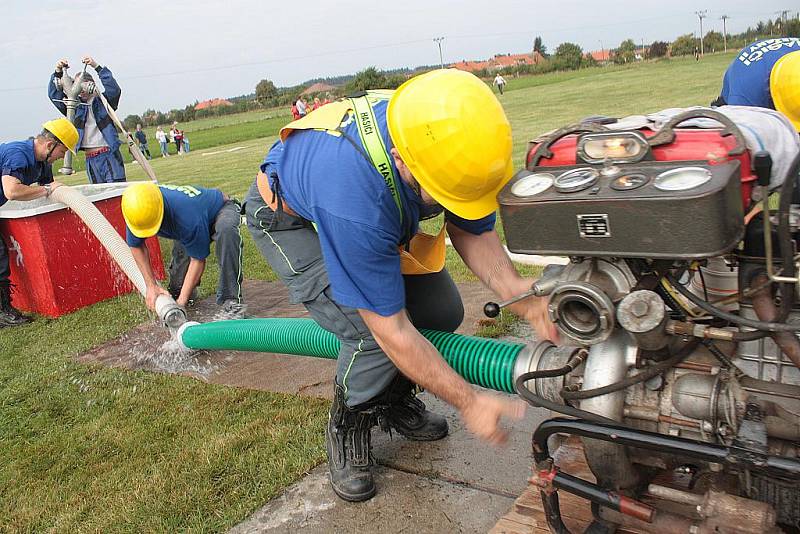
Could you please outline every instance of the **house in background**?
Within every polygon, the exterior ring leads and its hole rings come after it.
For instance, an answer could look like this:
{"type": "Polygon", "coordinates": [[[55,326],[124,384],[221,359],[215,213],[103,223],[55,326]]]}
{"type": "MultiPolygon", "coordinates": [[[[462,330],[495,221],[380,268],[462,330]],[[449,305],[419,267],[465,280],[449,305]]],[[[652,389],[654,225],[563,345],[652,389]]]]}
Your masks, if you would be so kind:
{"type": "Polygon", "coordinates": [[[195,106],[195,110],[198,111],[200,110],[223,106],[227,107],[233,105],[230,101],[220,98],[213,99],[207,100],[197,103],[195,106]]]}
{"type": "Polygon", "coordinates": [[[534,65],[542,62],[543,58],[538,52],[528,54],[516,54],[496,55],[491,59],[480,61],[463,61],[449,65],[450,67],[469,72],[476,72],[484,69],[489,72],[497,71],[506,68],[521,65],[534,65]]]}

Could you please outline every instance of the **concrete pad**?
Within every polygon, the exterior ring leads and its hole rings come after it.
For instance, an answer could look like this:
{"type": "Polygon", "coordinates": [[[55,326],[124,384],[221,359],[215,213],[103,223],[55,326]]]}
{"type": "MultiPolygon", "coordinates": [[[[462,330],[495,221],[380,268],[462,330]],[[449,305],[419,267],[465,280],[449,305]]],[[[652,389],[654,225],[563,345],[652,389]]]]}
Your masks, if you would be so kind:
{"type": "Polygon", "coordinates": [[[439,533],[445,532],[482,533],[489,531],[503,513],[512,506],[514,499],[433,478],[427,478],[384,468],[377,469],[378,493],[372,500],[362,503],[347,503],[338,499],[329,487],[327,467],[323,465],[317,468],[301,481],[288,489],[282,496],[270,502],[246,521],[231,530],[232,534],[316,532],[325,533],[351,532],[356,533],[390,532],[439,533]]]}

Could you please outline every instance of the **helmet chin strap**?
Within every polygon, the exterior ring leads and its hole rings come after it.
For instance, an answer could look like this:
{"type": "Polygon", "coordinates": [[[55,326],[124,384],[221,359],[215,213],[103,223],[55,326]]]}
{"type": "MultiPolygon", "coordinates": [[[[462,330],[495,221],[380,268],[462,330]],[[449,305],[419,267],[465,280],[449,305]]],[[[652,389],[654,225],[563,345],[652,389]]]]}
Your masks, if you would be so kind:
{"type": "Polygon", "coordinates": [[[54,150],[62,143],[58,141],[56,141],[53,145],[48,151],[44,159],[44,162],[47,163],[54,150]]]}

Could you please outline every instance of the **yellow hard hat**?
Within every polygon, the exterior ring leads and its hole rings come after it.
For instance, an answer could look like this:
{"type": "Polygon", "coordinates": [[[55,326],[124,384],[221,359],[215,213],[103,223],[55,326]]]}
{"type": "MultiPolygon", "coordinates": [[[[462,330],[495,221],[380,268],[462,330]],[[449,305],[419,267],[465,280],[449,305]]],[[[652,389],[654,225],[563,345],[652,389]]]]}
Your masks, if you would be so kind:
{"type": "Polygon", "coordinates": [[[776,62],[771,71],[770,80],[770,91],[776,109],[785,115],[792,123],[797,131],[800,132],[800,50],[785,55],[776,62]]]}
{"type": "Polygon", "coordinates": [[[123,215],[128,227],[133,235],[140,238],[147,238],[155,235],[161,227],[164,211],[163,197],[159,188],[154,182],[134,182],[129,185],[123,193],[121,203],[123,215]]]}
{"type": "Polygon", "coordinates": [[[512,145],[511,128],[501,105],[489,87],[473,74],[453,69],[443,69],[426,73],[409,80],[397,89],[388,104],[387,115],[388,128],[393,144],[421,187],[446,209],[463,218],[474,220],[487,216],[497,209],[496,195],[512,176],[513,169],[511,161],[512,145]]]}
{"type": "Polygon", "coordinates": [[[76,154],[77,143],[79,139],[79,135],[77,130],[71,121],[63,117],[58,119],[50,120],[43,124],[43,128],[51,133],[74,154],[76,154]]]}

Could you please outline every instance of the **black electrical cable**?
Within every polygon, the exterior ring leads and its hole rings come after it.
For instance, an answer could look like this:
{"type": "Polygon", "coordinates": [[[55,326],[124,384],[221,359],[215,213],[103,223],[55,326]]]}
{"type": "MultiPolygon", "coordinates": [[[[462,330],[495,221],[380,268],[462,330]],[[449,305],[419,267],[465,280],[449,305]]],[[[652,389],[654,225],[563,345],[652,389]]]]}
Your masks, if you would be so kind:
{"type": "Polygon", "coordinates": [[[583,410],[548,400],[538,396],[526,387],[525,383],[533,378],[542,371],[533,371],[520,375],[515,381],[515,388],[518,394],[530,404],[535,407],[543,408],[572,417],[589,420],[589,421],[619,425],[620,422],[583,410]]]}
{"type": "Polygon", "coordinates": [[[768,336],[769,332],[758,330],[753,331],[745,332],[735,332],[733,335],[732,340],[737,342],[746,341],[751,341],[761,339],[768,336]]]}
{"type": "Polygon", "coordinates": [[[698,340],[692,339],[689,343],[680,349],[677,353],[666,360],[653,365],[638,373],[606,386],[587,390],[575,391],[562,390],[560,394],[565,401],[580,400],[591,398],[619,391],[654,377],[658,375],[679,363],[688,356],[699,344],[698,340]]]}
{"type": "Polygon", "coordinates": [[[724,311],[706,302],[692,293],[683,286],[679,284],[672,275],[667,274],[666,278],[675,289],[694,304],[706,312],[726,320],[733,323],[760,330],[764,330],[770,332],[793,332],[800,331],[800,324],[793,324],[761,321],[749,319],[724,311]]]}

